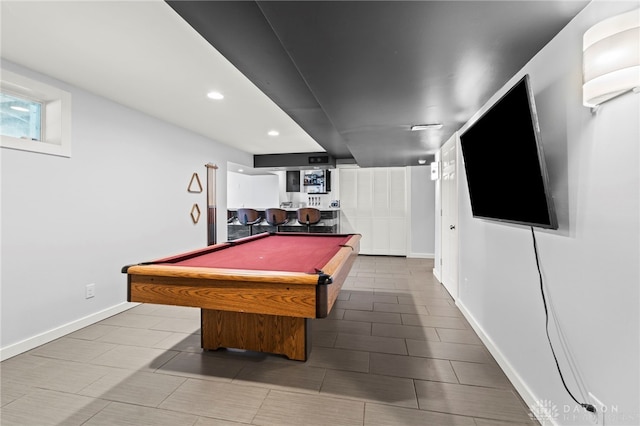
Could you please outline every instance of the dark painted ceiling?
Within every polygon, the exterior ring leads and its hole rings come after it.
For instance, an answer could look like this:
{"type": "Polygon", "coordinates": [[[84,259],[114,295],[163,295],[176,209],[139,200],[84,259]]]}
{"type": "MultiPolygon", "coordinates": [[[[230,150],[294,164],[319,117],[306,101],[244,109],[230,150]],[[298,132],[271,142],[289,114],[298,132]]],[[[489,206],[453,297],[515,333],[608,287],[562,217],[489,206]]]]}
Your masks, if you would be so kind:
{"type": "Polygon", "coordinates": [[[576,15],[589,1],[535,1],[183,1],[168,1],[170,6],[331,154],[338,159],[354,158],[361,167],[417,165],[418,158],[430,160],[439,147],[576,15]],[[442,122],[442,129],[411,132],[410,125],[442,122]]]}

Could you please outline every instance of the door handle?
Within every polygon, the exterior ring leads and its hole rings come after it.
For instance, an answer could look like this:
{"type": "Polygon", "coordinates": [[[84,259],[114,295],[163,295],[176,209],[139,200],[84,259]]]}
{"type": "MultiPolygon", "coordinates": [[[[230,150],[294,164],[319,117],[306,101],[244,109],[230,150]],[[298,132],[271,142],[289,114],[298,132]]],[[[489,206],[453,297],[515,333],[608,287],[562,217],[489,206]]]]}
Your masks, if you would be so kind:
{"type": "Polygon", "coordinates": [[[455,229],[455,225],[450,225],[450,230],[454,230],[455,229]]]}

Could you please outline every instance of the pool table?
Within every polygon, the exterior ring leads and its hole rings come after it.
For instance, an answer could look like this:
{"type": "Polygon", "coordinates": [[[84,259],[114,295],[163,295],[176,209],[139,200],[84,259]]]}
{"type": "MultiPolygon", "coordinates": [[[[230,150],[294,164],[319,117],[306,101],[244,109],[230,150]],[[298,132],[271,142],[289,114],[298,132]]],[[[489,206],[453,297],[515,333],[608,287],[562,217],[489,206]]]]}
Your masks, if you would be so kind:
{"type": "Polygon", "coordinates": [[[201,308],[201,344],[203,349],[235,348],[286,355],[290,359],[306,361],[311,350],[310,319],[326,317],[330,312],[355,259],[359,252],[360,234],[264,233],[149,262],[126,266],[121,270],[128,275],[128,301],[195,307],[201,308]]]}

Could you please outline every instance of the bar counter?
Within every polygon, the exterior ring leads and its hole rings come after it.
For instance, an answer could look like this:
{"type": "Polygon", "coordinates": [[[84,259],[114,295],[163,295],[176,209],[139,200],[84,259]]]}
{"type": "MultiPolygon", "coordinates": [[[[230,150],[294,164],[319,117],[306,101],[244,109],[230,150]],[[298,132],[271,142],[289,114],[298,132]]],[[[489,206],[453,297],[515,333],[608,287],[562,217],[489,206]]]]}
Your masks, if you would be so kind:
{"type": "MultiPolygon", "coordinates": [[[[289,221],[284,225],[278,227],[272,226],[267,223],[265,219],[265,208],[255,208],[262,219],[262,221],[253,226],[253,235],[264,232],[306,232],[306,226],[298,223],[296,214],[297,208],[282,208],[288,212],[289,221]]],[[[339,223],[340,217],[340,208],[323,208],[317,207],[321,212],[321,221],[310,228],[312,233],[338,233],[340,229],[339,223]]],[[[237,208],[228,208],[228,216],[234,219],[228,223],[228,239],[229,241],[248,236],[250,235],[250,227],[241,224],[237,218],[237,208]]]]}

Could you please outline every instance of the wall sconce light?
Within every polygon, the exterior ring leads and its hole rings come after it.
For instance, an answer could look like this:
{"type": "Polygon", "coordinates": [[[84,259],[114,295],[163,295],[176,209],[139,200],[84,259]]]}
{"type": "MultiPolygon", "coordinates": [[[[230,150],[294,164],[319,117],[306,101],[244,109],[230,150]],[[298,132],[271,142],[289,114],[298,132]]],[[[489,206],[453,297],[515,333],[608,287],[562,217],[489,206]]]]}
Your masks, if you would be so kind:
{"type": "Polygon", "coordinates": [[[637,92],[640,87],[640,8],[607,19],[595,25],[585,32],[583,39],[583,105],[594,108],[600,104],[631,90],[637,92]]]}

